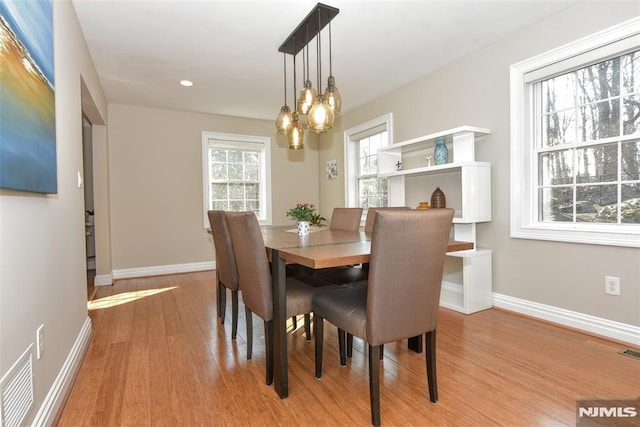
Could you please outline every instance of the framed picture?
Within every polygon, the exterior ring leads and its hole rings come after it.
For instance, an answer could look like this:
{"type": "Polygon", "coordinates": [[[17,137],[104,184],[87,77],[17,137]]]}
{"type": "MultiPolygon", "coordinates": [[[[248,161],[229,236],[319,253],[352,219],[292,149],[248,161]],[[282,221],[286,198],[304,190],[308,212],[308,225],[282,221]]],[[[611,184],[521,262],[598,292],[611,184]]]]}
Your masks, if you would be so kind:
{"type": "Polygon", "coordinates": [[[0,156],[0,187],[15,190],[44,193],[57,193],[57,187],[54,69],[53,56],[53,8],[51,0],[36,0],[24,1],[0,0],[0,38],[2,45],[0,52],[0,61],[2,68],[0,75],[0,156]]]}
{"type": "Polygon", "coordinates": [[[330,160],[326,162],[326,175],[327,179],[335,179],[337,176],[337,160],[333,159],[335,160],[330,160]]]}

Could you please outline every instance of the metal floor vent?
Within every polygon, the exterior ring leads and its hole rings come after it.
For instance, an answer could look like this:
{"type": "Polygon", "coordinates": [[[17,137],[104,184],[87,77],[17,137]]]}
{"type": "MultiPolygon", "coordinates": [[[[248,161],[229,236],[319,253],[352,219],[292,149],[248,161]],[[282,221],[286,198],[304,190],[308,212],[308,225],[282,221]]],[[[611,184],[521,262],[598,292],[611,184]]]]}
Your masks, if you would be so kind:
{"type": "Polygon", "coordinates": [[[1,395],[0,406],[0,426],[7,427],[19,427],[33,404],[34,399],[33,390],[32,355],[33,351],[33,343],[29,347],[7,373],[0,381],[0,391],[1,395]]]}
{"type": "Polygon", "coordinates": [[[618,352],[618,353],[635,359],[640,360],[640,351],[636,351],[631,349],[624,349],[618,352]]]}

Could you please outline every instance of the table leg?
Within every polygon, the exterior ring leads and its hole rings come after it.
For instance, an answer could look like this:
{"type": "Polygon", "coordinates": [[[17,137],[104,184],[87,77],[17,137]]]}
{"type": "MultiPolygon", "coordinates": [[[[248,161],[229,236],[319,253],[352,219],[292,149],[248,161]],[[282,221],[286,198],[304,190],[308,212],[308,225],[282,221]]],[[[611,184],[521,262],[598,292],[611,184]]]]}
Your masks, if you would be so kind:
{"type": "Polygon", "coordinates": [[[287,356],[286,311],[286,265],[284,260],[279,257],[279,250],[272,249],[272,281],[273,293],[273,336],[274,378],[274,388],[277,394],[282,398],[288,397],[288,379],[287,356]]]}

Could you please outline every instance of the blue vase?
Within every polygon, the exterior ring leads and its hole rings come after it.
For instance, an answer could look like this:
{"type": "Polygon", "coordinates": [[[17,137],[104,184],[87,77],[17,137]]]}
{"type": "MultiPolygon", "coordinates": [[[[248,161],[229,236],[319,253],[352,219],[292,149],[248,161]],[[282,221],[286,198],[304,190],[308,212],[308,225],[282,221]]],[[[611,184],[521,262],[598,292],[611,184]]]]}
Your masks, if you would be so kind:
{"type": "Polygon", "coordinates": [[[434,157],[436,165],[445,164],[448,162],[448,150],[445,144],[445,139],[437,139],[434,151],[434,157]]]}

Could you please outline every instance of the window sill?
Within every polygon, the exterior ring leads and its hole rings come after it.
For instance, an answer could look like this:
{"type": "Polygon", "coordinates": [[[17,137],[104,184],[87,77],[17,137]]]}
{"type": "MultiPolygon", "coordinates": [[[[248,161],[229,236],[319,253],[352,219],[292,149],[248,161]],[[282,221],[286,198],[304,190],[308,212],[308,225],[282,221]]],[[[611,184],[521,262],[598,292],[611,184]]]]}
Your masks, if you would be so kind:
{"type": "Polygon", "coordinates": [[[530,226],[512,227],[510,237],[515,238],[541,240],[576,243],[628,247],[640,247],[640,227],[635,225],[623,226],[616,226],[616,231],[594,231],[586,229],[588,227],[583,227],[552,224],[546,224],[543,226],[530,226]]]}

